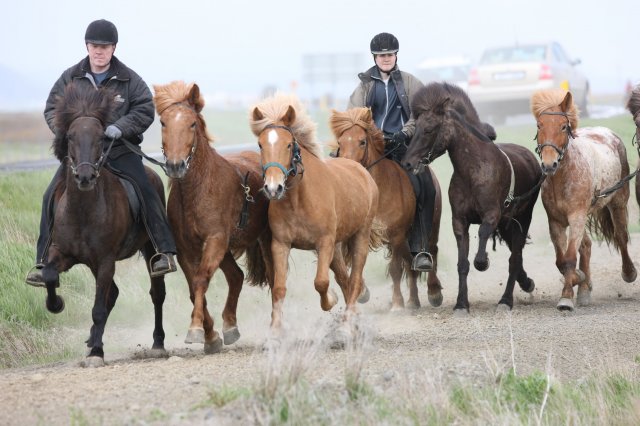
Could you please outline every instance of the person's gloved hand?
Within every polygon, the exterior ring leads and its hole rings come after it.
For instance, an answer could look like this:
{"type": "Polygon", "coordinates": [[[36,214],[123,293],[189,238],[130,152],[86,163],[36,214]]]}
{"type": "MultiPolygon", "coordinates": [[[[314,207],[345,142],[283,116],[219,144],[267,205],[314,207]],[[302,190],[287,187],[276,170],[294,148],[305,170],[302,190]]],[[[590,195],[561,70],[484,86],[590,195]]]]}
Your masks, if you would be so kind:
{"type": "Polygon", "coordinates": [[[112,139],[118,139],[122,136],[122,132],[117,126],[113,125],[109,125],[105,130],[105,136],[112,139]]]}
{"type": "Polygon", "coordinates": [[[399,131],[394,133],[391,140],[392,140],[394,146],[406,145],[409,140],[407,134],[402,131],[399,131]]]}

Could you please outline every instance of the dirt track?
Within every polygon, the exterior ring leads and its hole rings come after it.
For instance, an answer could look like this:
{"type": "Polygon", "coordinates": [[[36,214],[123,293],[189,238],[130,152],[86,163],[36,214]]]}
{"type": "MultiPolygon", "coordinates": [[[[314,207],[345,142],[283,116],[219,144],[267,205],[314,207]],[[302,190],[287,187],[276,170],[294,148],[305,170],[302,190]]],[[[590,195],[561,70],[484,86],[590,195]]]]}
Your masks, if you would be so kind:
{"type": "MultiPolygon", "coordinates": [[[[365,365],[367,380],[372,383],[389,382],[411,368],[437,368],[447,376],[470,380],[509,368],[514,360],[518,375],[534,371],[549,371],[560,380],[576,380],[594,371],[634,370],[638,365],[635,359],[640,353],[640,332],[637,327],[640,316],[640,282],[626,284],[621,280],[619,255],[594,242],[592,264],[594,289],[591,306],[579,308],[572,314],[559,313],[555,307],[561,291],[560,275],[555,268],[551,245],[544,240],[546,223],[539,223],[532,231],[533,243],[525,248],[525,267],[537,284],[532,303],[528,296],[516,288],[516,304],[511,315],[493,312],[502,292],[507,268],[507,249],[503,246],[490,253],[491,265],[487,272],[472,271],[470,278],[471,315],[467,318],[454,317],[452,310],[457,292],[454,247],[445,240],[440,251],[450,257],[442,258],[440,276],[444,286],[444,304],[439,308],[427,307],[426,286],[422,285],[420,291],[423,308],[394,315],[387,312],[391,292],[389,284],[368,279],[372,294],[371,301],[362,307],[362,319],[373,329],[373,344],[365,365]]],[[[0,371],[0,424],[68,424],[73,421],[112,424],[146,422],[203,424],[236,423],[245,415],[211,407],[194,408],[207,399],[208,391],[221,385],[251,387],[258,383],[268,357],[260,350],[268,327],[271,299],[265,290],[245,287],[240,302],[239,324],[242,336],[238,343],[225,347],[219,355],[203,356],[202,346],[188,346],[182,343],[190,311],[181,312],[178,319],[168,314],[166,344],[170,357],[165,359],[144,359],[144,349],[151,341],[151,320],[143,326],[130,328],[120,322],[106,326],[107,366],[100,369],[79,368],[80,359],[64,364],[0,371]],[[127,345],[121,351],[113,351],[113,341],[127,345]]],[[[285,319],[290,327],[289,335],[299,338],[319,337],[313,329],[326,327],[336,315],[321,313],[311,278],[315,264],[312,257],[301,257],[291,266],[289,290],[285,304],[285,319]]],[[[310,375],[317,380],[344,382],[345,350],[323,349],[310,375]]],[[[633,259],[640,259],[640,234],[632,236],[631,254],[633,259]]],[[[370,257],[367,271],[374,269],[381,256],[370,257]]],[[[86,332],[70,332],[80,346],[86,332]]],[[[220,304],[217,300],[215,318],[219,318],[220,304]]],[[[444,233],[449,234],[450,224],[443,224],[444,233]]]]}

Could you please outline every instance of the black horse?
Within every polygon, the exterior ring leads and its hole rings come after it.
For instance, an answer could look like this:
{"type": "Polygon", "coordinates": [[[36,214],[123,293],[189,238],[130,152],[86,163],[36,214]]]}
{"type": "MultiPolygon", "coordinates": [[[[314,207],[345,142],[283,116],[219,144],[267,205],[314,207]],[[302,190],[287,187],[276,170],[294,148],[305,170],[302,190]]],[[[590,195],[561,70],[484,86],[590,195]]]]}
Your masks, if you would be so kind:
{"type": "Polygon", "coordinates": [[[507,285],[498,307],[511,309],[513,305],[513,291],[516,280],[525,292],[532,292],[535,286],[534,281],[527,276],[522,263],[522,251],[526,241],[534,206],[537,200],[542,173],[537,160],[533,153],[521,146],[512,144],[495,144],[496,133],[490,125],[480,122],[478,115],[465,92],[460,88],[444,83],[431,83],[417,92],[412,103],[412,110],[416,119],[416,131],[404,159],[405,166],[417,170],[448,151],[454,170],[448,191],[452,214],[452,225],[458,248],[459,293],[454,311],[467,313],[469,309],[467,282],[469,267],[469,228],[471,224],[479,224],[479,247],[473,263],[477,270],[484,271],[490,266],[486,248],[488,237],[498,238],[506,242],[511,252],[507,285]]]}
{"type": "MultiPolygon", "coordinates": [[[[106,322],[120,292],[113,279],[116,261],[130,257],[141,249],[149,267],[149,262],[155,252],[142,223],[133,217],[126,188],[118,177],[104,167],[110,141],[104,140],[104,129],[115,106],[113,94],[103,89],[84,88],[71,83],[65,89],[63,96],[56,101],[56,136],[53,143],[54,153],[63,164],[61,181],[54,194],[54,212],[53,237],[43,271],[43,276],[47,290],[46,306],[49,311],[59,314],[64,308],[64,300],[56,294],[59,283],[59,273],[66,271],[76,264],[85,264],[90,268],[96,280],[96,291],[92,314],[93,324],[87,344],[90,350],[86,363],[92,366],[104,366],[103,335],[106,322]]],[[[162,324],[162,310],[166,292],[164,278],[160,276],[151,279],[150,295],[155,308],[155,326],[153,334],[153,352],[164,353],[164,332],[162,324]]],[[[156,173],[147,168],[147,175],[164,203],[164,191],[162,182],[156,173]]]]}

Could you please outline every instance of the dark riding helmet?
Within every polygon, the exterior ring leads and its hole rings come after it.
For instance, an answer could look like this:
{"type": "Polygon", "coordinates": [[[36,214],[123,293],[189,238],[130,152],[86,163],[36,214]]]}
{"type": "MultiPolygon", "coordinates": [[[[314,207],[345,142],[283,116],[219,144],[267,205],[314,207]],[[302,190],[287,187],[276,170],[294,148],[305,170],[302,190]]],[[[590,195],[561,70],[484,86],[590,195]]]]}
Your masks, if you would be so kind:
{"type": "Polygon", "coordinates": [[[118,33],[116,27],[112,22],[102,19],[90,23],[86,30],[85,37],[85,43],[90,43],[100,45],[118,44],[118,33]]]}
{"type": "Polygon", "coordinates": [[[370,49],[372,54],[379,54],[394,53],[398,52],[399,48],[399,43],[397,38],[393,34],[383,32],[373,37],[370,44],[370,49]]]}

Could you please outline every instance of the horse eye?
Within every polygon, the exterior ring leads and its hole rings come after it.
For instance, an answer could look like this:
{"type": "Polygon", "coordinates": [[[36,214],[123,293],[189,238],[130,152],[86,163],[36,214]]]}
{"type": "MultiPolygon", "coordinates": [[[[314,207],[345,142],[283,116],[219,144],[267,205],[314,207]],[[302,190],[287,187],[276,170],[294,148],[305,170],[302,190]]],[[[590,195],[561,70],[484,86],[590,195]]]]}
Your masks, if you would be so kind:
{"type": "Polygon", "coordinates": [[[567,125],[565,124],[564,124],[561,126],[561,130],[564,131],[568,130],[567,129],[567,125]]]}
{"type": "Polygon", "coordinates": [[[541,128],[541,124],[539,123],[536,124],[538,130],[539,129],[541,128]]]}
{"type": "Polygon", "coordinates": [[[362,139],[360,142],[360,146],[362,147],[366,146],[366,139],[362,139]]]}
{"type": "Polygon", "coordinates": [[[162,127],[165,127],[165,125],[164,121],[160,120],[160,123],[162,127]]]}
{"type": "Polygon", "coordinates": [[[292,145],[291,144],[290,142],[287,146],[287,149],[290,149],[292,145]]]}
{"type": "Polygon", "coordinates": [[[259,143],[258,142],[259,150],[262,150],[262,145],[259,143]]]}
{"type": "Polygon", "coordinates": [[[190,125],[191,129],[195,129],[196,127],[196,122],[193,122],[191,126],[190,125]]]}

